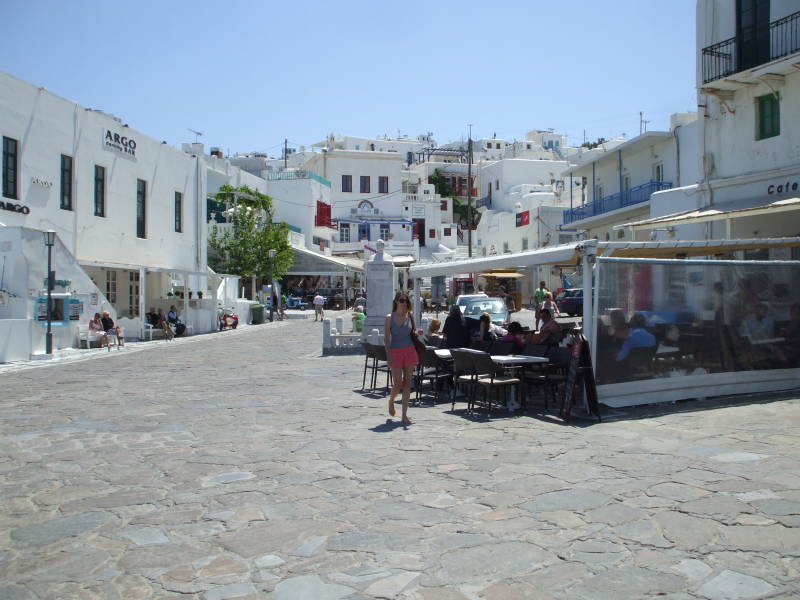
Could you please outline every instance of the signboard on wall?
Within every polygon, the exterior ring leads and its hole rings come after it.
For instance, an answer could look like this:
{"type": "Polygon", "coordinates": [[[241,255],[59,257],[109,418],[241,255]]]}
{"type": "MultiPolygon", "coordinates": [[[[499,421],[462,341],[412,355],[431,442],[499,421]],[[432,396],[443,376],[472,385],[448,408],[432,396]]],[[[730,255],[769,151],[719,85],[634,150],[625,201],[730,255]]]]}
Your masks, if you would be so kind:
{"type": "Polygon", "coordinates": [[[526,226],[530,224],[530,211],[525,210],[516,214],[516,227],[526,226]]]}
{"type": "Polygon", "coordinates": [[[106,129],[103,135],[102,145],[104,149],[116,152],[129,159],[136,160],[136,152],[137,144],[135,139],[129,136],[124,133],[114,132],[110,129],[106,129]]]}
{"type": "Polygon", "coordinates": [[[78,299],[72,298],[74,299],[69,299],[69,320],[74,321],[80,320],[80,316],[84,313],[84,306],[83,302],[78,299]]]}
{"type": "Polygon", "coordinates": [[[425,216],[425,207],[423,206],[412,206],[412,217],[415,218],[424,218],[425,216]]]}

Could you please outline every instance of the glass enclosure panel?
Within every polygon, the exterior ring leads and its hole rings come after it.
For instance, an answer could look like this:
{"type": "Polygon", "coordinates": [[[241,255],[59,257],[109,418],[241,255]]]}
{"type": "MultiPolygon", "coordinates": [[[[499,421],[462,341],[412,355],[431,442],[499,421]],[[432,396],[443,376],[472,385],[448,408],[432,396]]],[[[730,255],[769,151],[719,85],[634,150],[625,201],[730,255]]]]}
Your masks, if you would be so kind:
{"type": "Polygon", "coordinates": [[[624,259],[598,258],[597,268],[598,296],[596,330],[596,374],[598,385],[686,375],[800,367],[800,262],[718,261],[624,259]]]}

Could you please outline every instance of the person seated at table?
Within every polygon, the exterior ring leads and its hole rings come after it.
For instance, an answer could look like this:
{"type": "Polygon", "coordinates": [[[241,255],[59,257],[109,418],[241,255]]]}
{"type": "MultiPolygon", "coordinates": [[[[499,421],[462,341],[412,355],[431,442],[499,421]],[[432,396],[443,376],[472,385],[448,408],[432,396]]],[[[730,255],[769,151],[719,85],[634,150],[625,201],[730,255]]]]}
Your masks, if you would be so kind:
{"type": "Polygon", "coordinates": [[[363,327],[366,315],[364,314],[363,309],[360,305],[356,305],[352,316],[353,326],[353,331],[358,332],[363,332],[363,327]]]}
{"type": "Polygon", "coordinates": [[[657,341],[654,335],[644,328],[646,321],[643,315],[636,313],[631,318],[629,323],[622,323],[615,327],[615,337],[622,341],[622,345],[616,357],[616,361],[619,362],[626,360],[633,348],[651,348],[657,346],[657,341]]]}
{"type": "Polygon", "coordinates": [[[477,330],[473,335],[473,342],[483,342],[488,343],[496,340],[503,336],[507,332],[498,326],[493,324],[489,313],[483,311],[478,320],[479,326],[477,330]]]}
{"type": "Polygon", "coordinates": [[[740,330],[741,335],[750,339],[751,342],[769,339],[774,337],[775,325],[773,318],[768,315],[766,304],[758,302],[753,305],[752,312],[745,317],[742,323],[740,330]]]}
{"type": "Polygon", "coordinates": [[[156,327],[158,320],[156,309],[152,306],[145,315],[145,320],[150,326],[156,327]]]}
{"type": "Polygon", "coordinates": [[[107,335],[103,326],[100,313],[95,313],[94,317],[89,321],[88,328],[88,338],[90,342],[93,340],[99,340],[101,349],[108,343],[107,335]]]}
{"type": "Polygon", "coordinates": [[[556,345],[561,341],[561,330],[559,325],[552,316],[550,309],[544,308],[540,308],[539,313],[540,313],[541,325],[538,331],[528,335],[528,342],[533,344],[556,345]]]}
{"type": "Polygon", "coordinates": [[[124,341],[122,333],[122,329],[118,326],[116,326],[108,311],[103,311],[102,313],[101,322],[104,330],[107,336],[111,335],[115,335],[118,341],[119,347],[124,347],[124,341]]]}
{"type": "Polygon", "coordinates": [[[427,345],[436,346],[436,347],[440,346],[443,340],[443,336],[441,335],[440,330],[442,324],[439,319],[432,319],[429,324],[423,340],[427,345]]]}
{"type": "Polygon", "coordinates": [[[513,354],[521,353],[525,346],[525,341],[523,337],[523,330],[522,325],[518,322],[514,321],[509,324],[505,335],[501,337],[501,341],[511,341],[513,344],[513,354]]]}
{"type": "Polygon", "coordinates": [[[470,342],[470,337],[466,322],[459,306],[455,304],[451,306],[448,317],[446,318],[442,332],[445,342],[445,348],[458,348],[467,347],[470,342]]]}

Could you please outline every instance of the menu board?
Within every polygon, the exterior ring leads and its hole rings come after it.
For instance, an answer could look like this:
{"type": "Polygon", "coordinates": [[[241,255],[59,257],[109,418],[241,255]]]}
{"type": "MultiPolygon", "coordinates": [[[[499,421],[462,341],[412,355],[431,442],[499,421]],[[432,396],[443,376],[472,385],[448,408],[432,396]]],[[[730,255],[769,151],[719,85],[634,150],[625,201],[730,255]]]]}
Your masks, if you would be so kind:
{"type": "Polygon", "coordinates": [[[582,383],[585,391],[588,411],[600,420],[599,406],[595,381],[592,366],[591,354],[588,342],[582,334],[578,333],[573,336],[573,343],[564,386],[564,395],[560,415],[565,421],[569,421],[575,396],[576,384],[582,383]]]}

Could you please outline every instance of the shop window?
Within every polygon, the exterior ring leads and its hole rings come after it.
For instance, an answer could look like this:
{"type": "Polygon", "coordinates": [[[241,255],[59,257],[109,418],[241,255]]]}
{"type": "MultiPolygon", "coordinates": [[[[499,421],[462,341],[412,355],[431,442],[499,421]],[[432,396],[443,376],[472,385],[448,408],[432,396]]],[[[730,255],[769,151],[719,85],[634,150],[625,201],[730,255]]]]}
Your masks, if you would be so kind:
{"type": "Polygon", "coordinates": [[[390,229],[389,224],[386,224],[382,223],[381,222],[379,231],[380,239],[387,241],[389,240],[390,233],[390,229]]]}
{"type": "Polygon", "coordinates": [[[129,293],[128,297],[129,313],[130,317],[138,317],[140,314],[139,302],[140,280],[140,273],[131,271],[129,274],[129,293]]]}
{"type": "Polygon", "coordinates": [[[18,144],[17,140],[3,136],[2,163],[2,195],[7,198],[18,199],[18,179],[17,175],[18,171],[18,144]]]}
{"type": "Polygon", "coordinates": [[[757,106],[757,121],[756,126],[757,132],[756,139],[761,140],[780,135],[780,121],[779,102],[775,94],[770,93],[756,98],[757,106]]]}
{"type": "Polygon", "coordinates": [[[342,192],[352,192],[352,175],[342,175],[342,185],[341,183],[342,192]]]}
{"type": "Polygon", "coordinates": [[[115,305],[117,301],[117,271],[110,270],[106,272],[106,279],[105,294],[106,298],[111,304],[115,305]]]}

